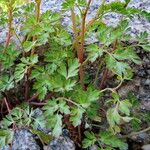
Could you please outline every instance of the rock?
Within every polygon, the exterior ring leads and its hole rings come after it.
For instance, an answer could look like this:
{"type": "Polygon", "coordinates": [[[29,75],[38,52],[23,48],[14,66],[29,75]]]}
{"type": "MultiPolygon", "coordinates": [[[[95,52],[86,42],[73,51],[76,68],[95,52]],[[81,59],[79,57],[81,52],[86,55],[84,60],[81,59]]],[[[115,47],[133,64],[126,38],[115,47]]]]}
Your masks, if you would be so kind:
{"type": "Polygon", "coordinates": [[[6,146],[0,149],[3,150],[11,150],[10,146],[6,145],[8,146],[6,146]]]}
{"type": "Polygon", "coordinates": [[[150,101],[146,101],[145,99],[145,101],[143,100],[141,105],[141,109],[148,111],[150,111],[150,101]]]}
{"type": "Polygon", "coordinates": [[[97,150],[99,148],[95,145],[93,145],[93,146],[88,149],[90,150],[97,150]]]}
{"type": "Polygon", "coordinates": [[[143,145],[142,148],[142,150],[150,150],[150,144],[146,144],[148,145],[143,145]]]}
{"type": "Polygon", "coordinates": [[[36,141],[35,140],[34,136],[33,135],[29,130],[25,129],[21,129],[19,130],[18,130],[15,132],[12,144],[12,150],[40,150],[40,148],[36,141]]]}
{"type": "Polygon", "coordinates": [[[48,146],[49,150],[75,150],[75,144],[74,143],[69,137],[65,136],[60,136],[60,137],[55,139],[50,142],[48,146]]]}
{"type": "MultiPolygon", "coordinates": [[[[32,116],[33,118],[37,118],[41,116],[43,113],[41,109],[40,108],[36,108],[33,112],[32,116]]],[[[37,126],[37,130],[44,132],[45,134],[49,134],[51,131],[51,129],[44,128],[42,127],[38,124],[37,126]]]]}
{"type": "Polygon", "coordinates": [[[142,133],[137,136],[137,138],[140,139],[138,140],[143,142],[147,141],[148,138],[149,140],[149,135],[146,133],[142,133]]]}
{"type": "Polygon", "coordinates": [[[146,86],[150,86],[150,79],[146,79],[145,83],[143,84],[146,86]]]}
{"type": "MultiPolygon", "coordinates": [[[[139,16],[140,15],[136,15],[130,20],[129,25],[131,28],[131,30],[129,34],[134,37],[136,37],[140,32],[147,31],[149,34],[150,32],[150,22],[144,18],[139,16]]],[[[43,0],[42,3],[41,7],[41,11],[44,12],[48,10],[50,10],[54,12],[61,12],[61,6],[64,1],[65,0],[43,0]]],[[[116,26],[119,22],[121,18],[121,15],[116,13],[108,13],[104,16],[103,20],[107,25],[116,26]]],[[[128,6],[129,7],[131,7],[140,9],[148,11],[150,11],[150,1],[148,0],[141,0],[143,1],[135,0],[131,0],[131,1],[128,6]]],[[[95,15],[100,4],[101,4],[102,0],[93,0],[91,4],[90,8],[88,12],[86,21],[88,21],[92,19],[95,15]]],[[[68,11],[62,14],[62,25],[63,25],[71,32],[70,26],[72,25],[70,18],[71,15],[69,11],[68,11]]],[[[5,38],[6,38],[6,34],[7,30],[6,27],[3,27],[2,30],[0,26],[0,35],[1,33],[0,43],[3,43],[5,38]]],[[[97,40],[93,35],[89,37],[94,37],[91,40],[91,42],[95,42],[99,41],[97,40]]],[[[116,1],[116,0],[106,0],[106,3],[110,3],[116,1]]],[[[76,13],[79,14],[79,10],[77,9],[76,8],[76,13]]],[[[126,0],[117,0],[119,1],[123,2],[126,0]]],[[[17,23],[16,21],[13,22],[17,23]]],[[[90,40],[90,39],[88,40],[89,42],[90,40]]],[[[149,36],[150,38],[150,35],[149,36]]]]}
{"type": "Polygon", "coordinates": [[[146,75],[146,70],[144,69],[140,69],[139,71],[138,69],[137,75],[140,77],[145,77],[146,75]]]}
{"type": "Polygon", "coordinates": [[[43,149],[44,150],[50,150],[52,149],[48,146],[44,146],[43,149]]]}

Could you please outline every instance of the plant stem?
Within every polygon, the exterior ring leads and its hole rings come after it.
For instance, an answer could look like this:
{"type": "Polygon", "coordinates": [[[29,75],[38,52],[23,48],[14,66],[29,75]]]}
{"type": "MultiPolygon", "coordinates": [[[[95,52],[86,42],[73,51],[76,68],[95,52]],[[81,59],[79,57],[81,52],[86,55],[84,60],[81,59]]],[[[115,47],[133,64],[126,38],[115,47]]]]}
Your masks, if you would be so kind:
{"type": "MultiPolygon", "coordinates": [[[[78,40],[78,34],[76,24],[76,16],[75,15],[74,8],[71,9],[71,14],[72,24],[74,35],[74,39],[73,46],[75,49],[76,50],[79,61],[81,64],[81,66],[79,68],[79,73],[80,83],[83,89],[84,89],[84,81],[83,83],[84,77],[84,73],[82,65],[83,61],[83,56],[84,56],[82,48],[80,49],[79,43],[78,40]]],[[[83,38],[82,42],[84,40],[83,38]]],[[[84,44],[85,43],[81,44],[84,45],[84,44]]]]}
{"type": "Polygon", "coordinates": [[[41,0],[36,0],[36,19],[38,23],[40,19],[40,12],[41,0]]]}
{"type": "Polygon", "coordinates": [[[98,10],[95,16],[88,22],[86,26],[85,31],[89,29],[90,26],[91,28],[91,26],[97,19],[102,17],[103,13],[103,5],[104,5],[106,0],[103,0],[101,5],[98,10]]]}
{"type": "MultiPolygon", "coordinates": [[[[30,84],[29,77],[31,73],[32,69],[31,71],[31,68],[29,68],[25,77],[25,100],[27,101],[29,98],[30,84]]],[[[36,18],[36,22],[39,23],[40,19],[40,12],[41,0],[35,0],[36,4],[36,12],[35,16],[36,18]]],[[[33,49],[31,51],[31,55],[34,55],[35,51],[35,47],[33,47],[33,49]]],[[[37,40],[35,39],[38,37],[34,36],[33,37],[33,42],[37,40]]]]}
{"type": "MultiPolygon", "coordinates": [[[[100,84],[100,89],[103,89],[105,87],[107,79],[110,77],[108,77],[109,75],[109,70],[106,68],[104,71],[101,83],[100,84]]],[[[117,39],[116,39],[113,45],[113,49],[112,52],[113,52],[117,49],[118,41],[117,39]]]]}
{"type": "Polygon", "coordinates": [[[78,45],[78,43],[77,38],[78,40],[78,35],[76,21],[76,16],[74,10],[74,8],[72,8],[71,11],[71,16],[72,24],[73,34],[74,32],[74,36],[73,49],[74,47],[76,51],[77,51],[79,43],[78,45]]]}
{"type": "MultiPolygon", "coordinates": [[[[41,0],[37,0],[35,1],[36,3],[36,22],[39,23],[40,19],[40,12],[41,0]]],[[[31,54],[32,56],[35,52],[35,47],[34,47],[31,52],[31,54]]],[[[36,36],[33,36],[33,41],[36,41],[36,36]]]]}
{"type": "Polygon", "coordinates": [[[5,48],[7,48],[9,45],[12,34],[12,30],[13,16],[13,7],[12,6],[8,6],[8,32],[5,44],[5,48]]]}
{"type": "Polygon", "coordinates": [[[78,48],[77,53],[79,61],[81,64],[79,68],[80,83],[83,89],[85,89],[84,84],[84,73],[82,64],[84,61],[84,51],[85,37],[86,20],[86,18],[90,5],[92,1],[93,0],[89,0],[86,8],[82,15],[82,20],[81,29],[81,33],[80,38],[81,36],[80,44],[80,48],[78,48]]]}
{"type": "Polygon", "coordinates": [[[101,60],[98,61],[99,63],[96,73],[94,81],[94,85],[97,86],[97,82],[99,74],[100,69],[102,68],[103,60],[99,61],[101,60]]]}
{"type": "Polygon", "coordinates": [[[124,135],[121,137],[125,138],[129,137],[129,139],[132,135],[133,136],[146,132],[150,131],[150,127],[148,127],[140,131],[131,133],[127,135],[124,135]]]}
{"type": "Polygon", "coordinates": [[[62,99],[70,103],[71,103],[79,108],[83,109],[84,110],[85,110],[81,105],[67,98],[63,97],[60,97],[56,99],[61,100],[62,100],[62,99]]]}
{"type": "Polygon", "coordinates": [[[101,91],[101,92],[110,91],[114,92],[118,89],[119,89],[123,82],[123,79],[121,79],[120,83],[114,88],[106,88],[102,90],[101,91]]]}
{"type": "Polygon", "coordinates": [[[6,97],[4,97],[4,101],[7,108],[9,114],[11,111],[11,110],[7,101],[6,97]]]}
{"type": "Polygon", "coordinates": [[[100,85],[100,89],[103,89],[105,87],[106,81],[108,76],[109,70],[106,68],[103,73],[103,75],[100,85]]]}

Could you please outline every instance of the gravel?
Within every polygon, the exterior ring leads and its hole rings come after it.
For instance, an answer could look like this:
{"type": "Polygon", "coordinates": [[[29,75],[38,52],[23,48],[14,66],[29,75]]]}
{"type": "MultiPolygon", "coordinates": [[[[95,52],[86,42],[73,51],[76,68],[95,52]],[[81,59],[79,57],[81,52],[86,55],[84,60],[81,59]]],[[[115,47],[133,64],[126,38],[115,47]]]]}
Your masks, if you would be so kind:
{"type": "MultiPolygon", "coordinates": [[[[129,24],[131,28],[131,30],[130,34],[134,37],[136,37],[140,32],[147,31],[149,34],[150,32],[150,22],[142,17],[141,18],[138,14],[131,19],[129,24]]],[[[61,12],[61,5],[64,0],[43,0],[42,7],[41,7],[43,12],[50,9],[53,11],[61,12]]],[[[150,12],[150,1],[148,0],[131,0],[131,1],[128,6],[129,7],[141,9],[150,12]]],[[[107,25],[116,26],[118,23],[121,17],[121,15],[116,13],[109,13],[105,15],[103,20],[107,25]]],[[[89,21],[95,14],[99,5],[101,4],[102,0],[93,0],[87,17],[87,21],[89,21]]],[[[71,24],[70,18],[70,14],[71,13],[67,12],[62,16],[64,17],[63,21],[63,25],[70,26],[71,24]]],[[[117,0],[106,0],[106,3],[110,3],[117,0]]],[[[79,12],[80,11],[76,10],[76,13],[79,14],[79,12]]],[[[120,0],[118,1],[124,2],[124,0],[120,0]]]]}
{"type": "MultiPolygon", "coordinates": [[[[131,19],[129,24],[131,28],[131,30],[130,34],[134,37],[136,37],[140,32],[147,31],[149,34],[150,32],[150,22],[142,17],[141,18],[138,14],[131,19]]],[[[44,12],[47,10],[53,10],[51,11],[61,12],[61,4],[65,1],[63,0],[42,0],[42,2],[41,11],[44,12]]],[[[146,10],[150,12],[150,1],[148,0],[131,0],[131,1],[128,6],[129,7],[138,8],[144,10],[146,10]]],[[[116,13],[109,13],[104,16],[103,21],[108,25],[116,26],[118,23],[121,17],[121,15],[116,13]]],[[[101,4],[102,0],[93,0],[87,17],[87,21],[89,21],[95,14],[99,5],[101,4]]],[[[61,16],[63,16],[63,20],[62,24],[68,28],[69,31],[70,29],[71,24],[70,17],[70,12],[66,12],[61,16]]],[[[6,33],[7,29],[5,28],[0,27],[0,35],[1,35],[0,39],[0,43],[3,43],[5,38],[6,38],[6,33]]],[[[116,0],[106,0],[106,3],[109,3],[114,1],[116,0]]],[[[95,39],[89,39],[93,41],[91,42],[95,42],[98,40],[94,38],[95,39]]],[[[79,11],[77,9],[76,11],[79,15],[79,11]]],[[[125,1],[123,0],[118,0],[123,2],[125,1]]],[[[150,39],[150,34],[149,37],[150,39]]]]}

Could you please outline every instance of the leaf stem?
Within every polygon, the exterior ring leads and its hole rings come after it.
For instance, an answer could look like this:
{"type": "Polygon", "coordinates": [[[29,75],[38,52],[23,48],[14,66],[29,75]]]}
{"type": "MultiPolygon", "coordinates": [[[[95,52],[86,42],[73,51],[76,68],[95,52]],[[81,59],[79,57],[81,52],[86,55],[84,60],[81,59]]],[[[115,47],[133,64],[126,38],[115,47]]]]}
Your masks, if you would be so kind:
{"type": "Polygon", "coordinates": [[[123,80],[122,78],[120,82],[116,87],[112,88],[106,88],[102,90],[101,91],[101,92],[110,91],[114,92],[118,89],[119,89],[123,82],[123,80]]]}
{"type": "Polygon", "coordinates": [[[88,28],[91,27],[92,24],[99,18],[103,15],[102,11],[103,5],[104,5],[106,0],[103,0],[101,5],[99,9],[97,11],[96,15],[87,23],[85,31],[86,30],[90,29],[88,28]]]}
{"type": "Polygon", "coordinates": [[[75,102],[70,99],[64,97],[60,97],[56,99],[60,100],[63,99],[68,102],[69,102],[78,107],[85,110],[81,105],[75,102]]]}
{"type": "Polygon", "coordinates": [[[121,137],[125,138],[129,137],[129,139],[132,135],[133,136],[146,132],[150,131],[150,127],[148,127],[140,131],[131,133],[127,135],[124,135],[121,137]]]}
{"type": "Polygon", "coordinates": [[[6,97],[4,97],[4,101],[6,106],[9,113],[11,112],[11,110],[7,101],[6,97]]]}

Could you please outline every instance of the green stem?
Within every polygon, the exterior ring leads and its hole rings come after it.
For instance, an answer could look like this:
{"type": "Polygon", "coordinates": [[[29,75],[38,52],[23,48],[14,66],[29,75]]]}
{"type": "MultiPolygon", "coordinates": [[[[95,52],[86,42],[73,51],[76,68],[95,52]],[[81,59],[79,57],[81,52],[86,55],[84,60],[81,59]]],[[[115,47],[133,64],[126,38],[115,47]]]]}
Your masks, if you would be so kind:
{"type": "Polygon", "coordinates": [[[100,91],[102,92],[109,91],[114,92],[118,89],[119,89],[123,82],[123,78],[118,85],[116,87],[112,88],[106,88],[102,90],[100,91]]]}
{"type": "Polygon", "coordinates": [[[62,100],[62,99],[70,103],[71,103],[79,108],[83,109],[84,110],[85,110],[81,105],[75,102],[70,99],[64,97],[60,97],[56,99],[61,100],[62,100]]]}

